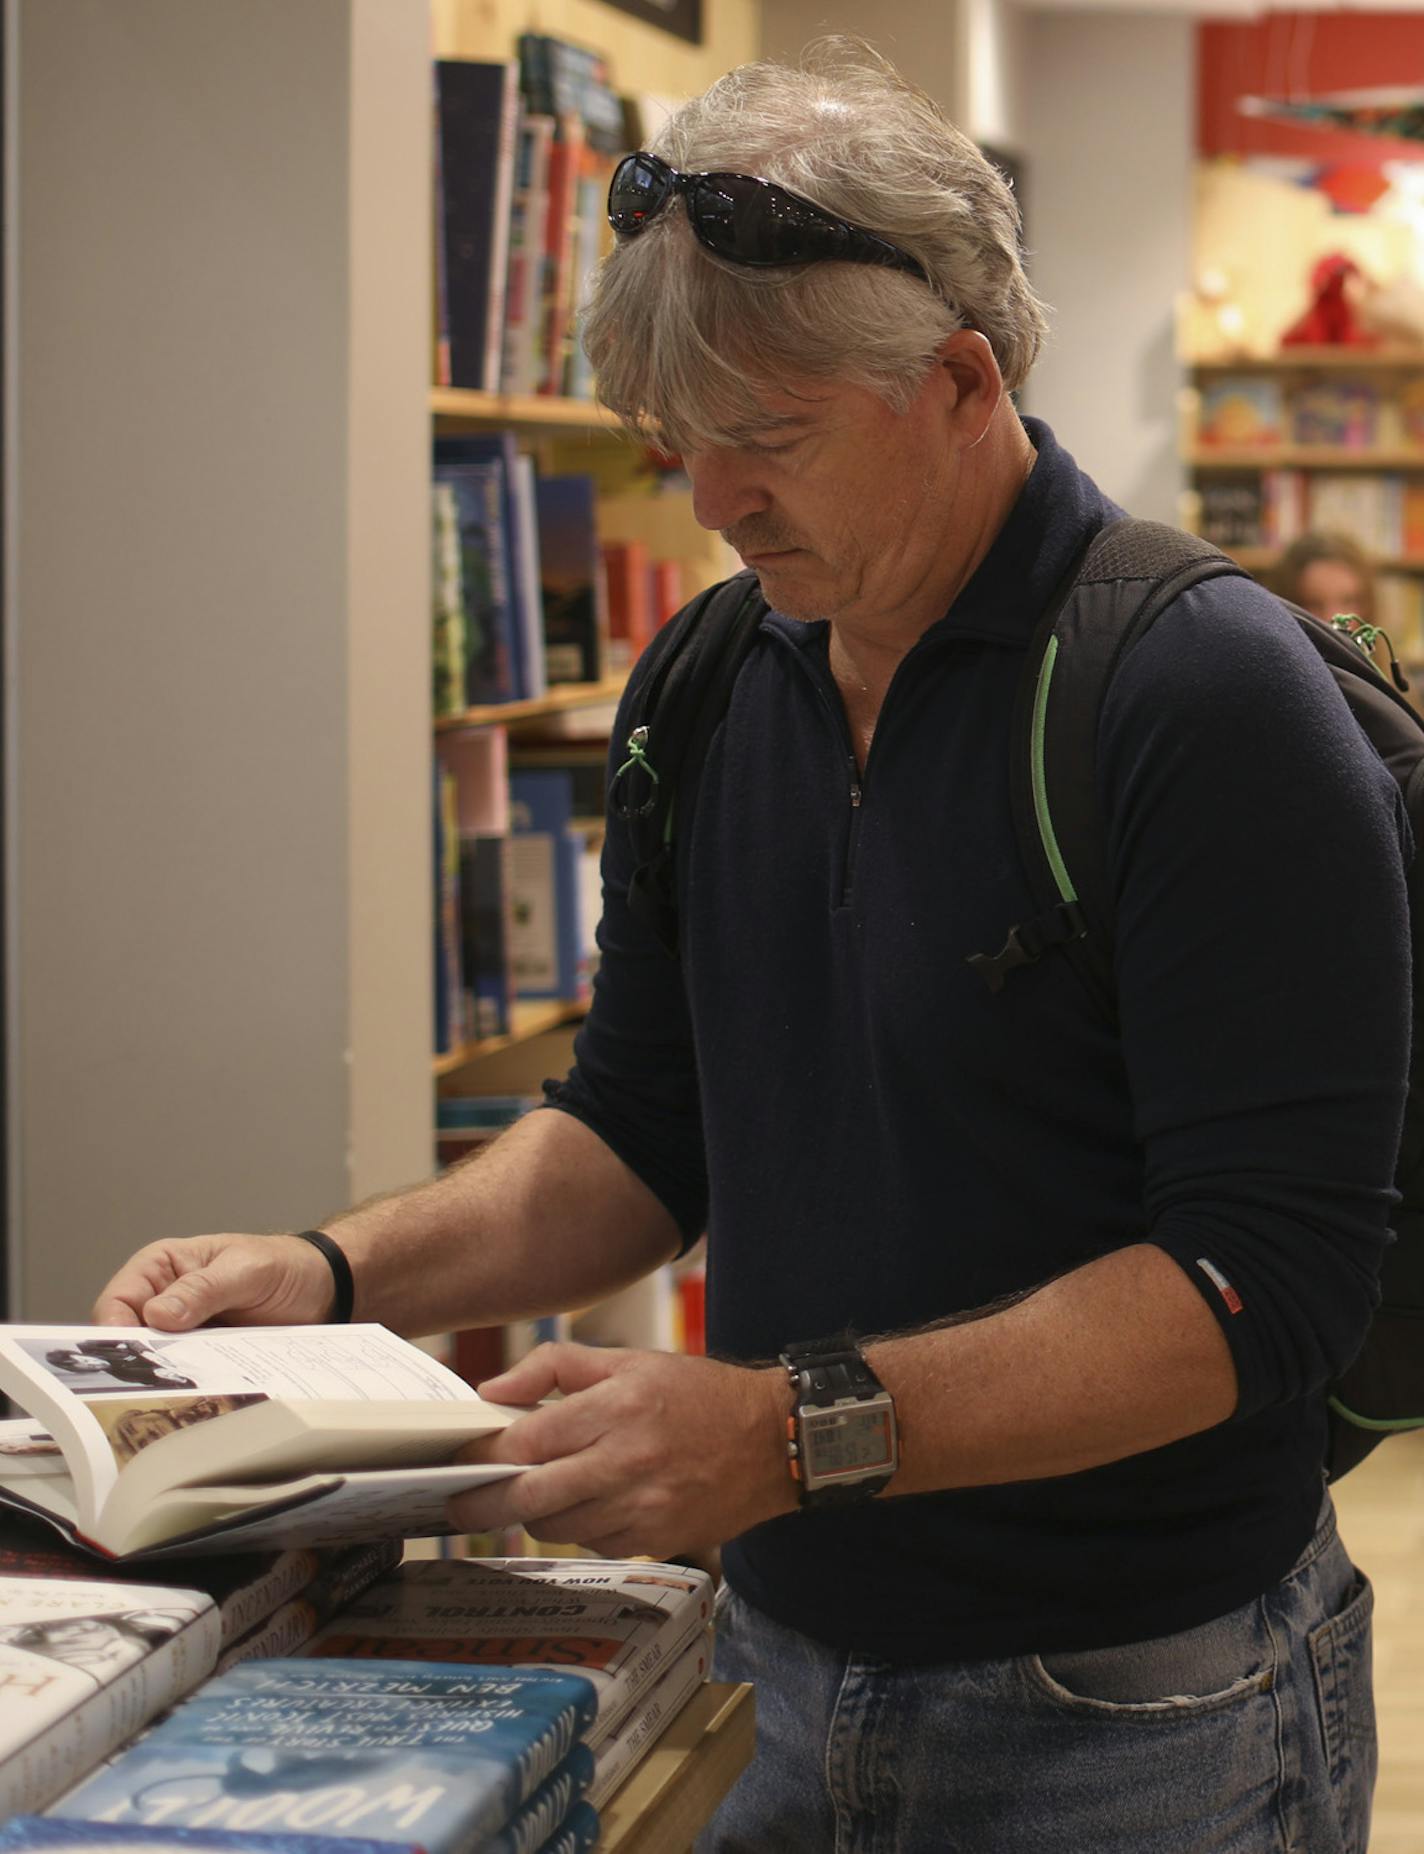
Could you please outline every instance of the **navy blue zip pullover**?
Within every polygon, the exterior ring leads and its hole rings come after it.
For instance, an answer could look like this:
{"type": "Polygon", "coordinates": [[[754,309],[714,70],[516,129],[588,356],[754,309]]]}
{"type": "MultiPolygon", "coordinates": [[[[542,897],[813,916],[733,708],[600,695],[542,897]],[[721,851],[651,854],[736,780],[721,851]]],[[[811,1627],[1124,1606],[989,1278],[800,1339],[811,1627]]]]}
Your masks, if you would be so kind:
{"type": "Polygon", "coordinates": [[[1052,955],[993,995],[965,962],[1034,911],[1016,850],[1009,800],[1009,721],[1033,624],[1091,534],[1118,513],[1038,422],[1027,421],[1039,461],[988,555],[948,611],[904,657],[887,692],[862,778],[828,661],[829,625],[766,617],[711,748],[692,820],[680,819],[682,959],[674,963],[627,910],[628,834],[609,821],[601,970],[571,1076],[550,1097],[592,1127],[667,1205],[689,1241],[708,1230],[708,1349],[765,1362],[788,1342],[839,1330],[896,1332],[1015,1293],[1120,1247],[1151,1240],[1178,1262],[1222,1323],[1240,1380],[1237,1414],[1214,1430],[1086,1473],[779,1517],[728,1544],[723,1561],[733,1587],[772,1617],[823,1641],[903,1664],[1107,1646],[1196,1626],[1278,1582],[1309,1537],[1321,1496],[1322,1386],[1357,1350],[1377,1295],[1407,1059],[1406,825],[1396,789],[1294,622],[1253,582],[1217,579],[1179,597],[1117,674],[1100,723],[1098,773],[1115,896],[1120,1034],[1102,1022],[1067,961],[1052,955]]]}

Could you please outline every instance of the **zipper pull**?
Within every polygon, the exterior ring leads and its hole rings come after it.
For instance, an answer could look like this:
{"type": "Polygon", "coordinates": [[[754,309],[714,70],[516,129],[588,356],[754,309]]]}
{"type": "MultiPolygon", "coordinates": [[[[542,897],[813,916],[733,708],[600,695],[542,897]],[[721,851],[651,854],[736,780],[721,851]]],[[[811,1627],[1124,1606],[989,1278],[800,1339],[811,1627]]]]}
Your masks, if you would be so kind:
{"type": "Polygon", "coordinates": [[[1410,685],[1402,670],[1392,642],[1387,633],[1375,625],[1365,623],[1355,614],[1338,614],[1330,620],[1331,627],[1354,642],[1366,656],[1372,659],[1376,643],[1383,640],[1388,654],[1391,679],[1396,689],[1402,693],[1409,693],[1410,685]]]}

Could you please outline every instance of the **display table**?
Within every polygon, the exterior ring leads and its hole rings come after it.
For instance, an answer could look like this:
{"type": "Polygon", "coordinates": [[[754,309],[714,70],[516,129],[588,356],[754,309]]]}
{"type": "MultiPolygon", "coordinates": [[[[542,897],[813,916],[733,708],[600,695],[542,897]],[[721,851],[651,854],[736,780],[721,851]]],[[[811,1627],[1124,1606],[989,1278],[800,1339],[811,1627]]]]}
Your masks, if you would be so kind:
{"type": "Polygon", "coordinates": [[[691,1699],[600,1813],[602,1825],[598,1854],[684,1854],[755,1752],[754,1689],[748,1684],[708,1683],[691,1699]]]}

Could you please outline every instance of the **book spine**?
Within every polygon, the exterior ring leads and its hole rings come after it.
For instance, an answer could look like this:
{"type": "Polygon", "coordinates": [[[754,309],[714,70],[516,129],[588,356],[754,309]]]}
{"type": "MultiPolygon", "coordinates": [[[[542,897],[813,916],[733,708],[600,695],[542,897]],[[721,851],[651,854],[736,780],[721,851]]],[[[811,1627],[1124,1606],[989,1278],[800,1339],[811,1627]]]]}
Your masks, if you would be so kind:
{"type": "Polygon", "coordinates": [[[263,1573],[220,1599],[218,1604],[221,1626],[220,1646],[224,1649],[272,1614],[307,1586],[316,1575],[321,1563],[320,1555],[314,1548],[283,1550],[263,1573]]]}
{"type": "MultiPolygon", "coordinates": [[[[286,1656],[310,1638],[320,1626],[400,1561],[400,1542],[382,1540],[341,1551],[284,1602],[268,1612],[259,1612],[247,1632],[235,1637],[224,1633],[223,1649],[214,1671],[221,1673],[245,1660],[286,1656]]],[[[316,1552],[289,1555],[305,1556],[319,1563],[316,1552]]]]}
{"type": "Polygon", "coordinates": [[[684,1652],[612,1737],[606,1740],[597,1751],[594,1777],[588,1793],[593,1806],[600,1809],[629,1775],[707,1677],[710,1665],[710,1652],[705,1635],[690,1649],[684,1652]]]}
{"type": "Polygon", "coordinates": [[[135,1662],[56,1716],[45,1690],[53,1676],[44,1674],[41,1656],[29,1657],[41,1671],[0,1664],[0,1819],[42,1810],[155,1717],[197,1686],[211,1672],[218,1653],[221,1620],[210,1599],[189,1621],[135,1662]],[[26,1731],[25,1708],[44,1709],[43,1720],[34,1731],[26,1731]]]}
{"type": "Polygon", "coordinates": [[[536,1792],[514,1815],[505,1828],[480,1846],[480,1854],[538,1854],[564,1822],[575,1805],[590,1787],[594,1773],[594,1760],[586,1745],[579,1744],[536,1792]]]}
{"type": "Polygon", "coordinates": [[[500,389],[514,173],[519,119],[518,65],[513,60],[505,63],[495,162],[488,299],[485,322],[485,349],[482,367],[482,382],[486,390],[496,392],[500,389]]]}

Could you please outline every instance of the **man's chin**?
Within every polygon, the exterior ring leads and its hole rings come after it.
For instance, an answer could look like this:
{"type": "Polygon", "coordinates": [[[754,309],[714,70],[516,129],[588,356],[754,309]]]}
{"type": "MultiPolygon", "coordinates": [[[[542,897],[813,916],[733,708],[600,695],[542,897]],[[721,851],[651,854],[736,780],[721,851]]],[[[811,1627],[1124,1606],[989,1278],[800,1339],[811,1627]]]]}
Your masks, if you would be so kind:
{"type": "Polygon", "coordinates": [[[761,555],[743,556],[744,563],[755,572],[768,603],[783,616],[810,622],[824,618],[824,599],[817,599],[808,583],[809,575],[795,569],[807,559],[804,550],[795,549],[761,555]]]}

